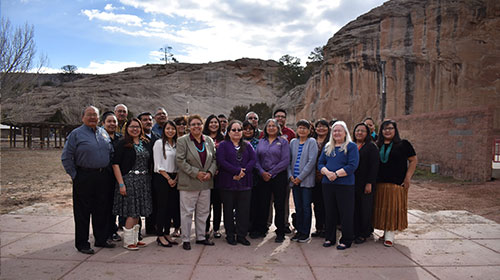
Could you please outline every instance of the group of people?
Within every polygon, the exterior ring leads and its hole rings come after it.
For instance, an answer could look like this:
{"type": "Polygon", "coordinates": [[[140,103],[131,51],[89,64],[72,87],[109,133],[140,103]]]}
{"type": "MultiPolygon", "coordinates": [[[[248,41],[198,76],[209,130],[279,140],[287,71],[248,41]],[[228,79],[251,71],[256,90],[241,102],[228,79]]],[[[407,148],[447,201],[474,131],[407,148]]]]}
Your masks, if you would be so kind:
{"type": "Polygon", "coordinates": [[[254,112],[247,113],[244,121],[227,119],[224,115],[211,115],[205,119],[196,114],[169,120],[166,110],[160,106],[154,114],[145,111],[135,118],[128,118],[128,108],[123,104],[118,104],[113,111],[105,112],[99,124],[99,110],[92,105],[82,111],[82,125],[69,133],[62,155],[63,166],[73,181],[73,202],[75,225],[75,246],[81,253],[94,254],[89,242],[89,225],[91,216],[96,247],[112,248],[116,246],[113,242],[123,240],[123,248],[136,251],[147,243],[141,241],[141,217],[146,217],[145,226],[146,234],[155,234],[158,246],[171,247],[178,244],[177,237],[181,240],[183,249],[191,250],[191,231],[194,213],[195,243],[208,246],[215,245],[213,238],[221,238],[221,216],[223,216],[226,242],[231,245],[241,244],[247,246],[251,244],[247,238],[256,239],[266,237],[273,219],[276,227],[275,243],[283,243],[286,234],[292,233],[291,241],[306,242],[312,237],[324,237],[323,247],[335,246],[340,250],[348,249],[353,243],[362,244],[372,235],[374,228],[384,230],[384,246],[393,246],[395,232],[407,228],[407,196],[411,178],[415,170],[417,161],[415,151],[409,142],[400,138],[396,123],[391,120],[383,121],[377,136],[373,119],[368,118],[355,125],[352,136],[344,121],[321,119],[313,123],[303,119],[297,122],[295,131],[286,126],[286,110],[279,109],[259,129],[259,116],[254,112]],[[289,197],[292,192],[295,209],[290,227],[289,197]],[[315,217],[315,232],[311,233],[313,210],[315,217]],[[337,229],[341,230],[341,237],[337,245],[337,229]],[[122,237],[117,232],[120,227],[124,230],[122,237]]]}

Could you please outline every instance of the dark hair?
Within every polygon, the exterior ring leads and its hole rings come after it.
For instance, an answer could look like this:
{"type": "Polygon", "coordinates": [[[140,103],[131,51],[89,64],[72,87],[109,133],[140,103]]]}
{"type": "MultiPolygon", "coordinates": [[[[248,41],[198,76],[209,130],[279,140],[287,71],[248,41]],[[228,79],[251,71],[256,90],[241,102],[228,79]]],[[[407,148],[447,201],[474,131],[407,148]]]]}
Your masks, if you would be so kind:
{"type": "Polygon", "coordinates": [[[141,132],[139,136],[139,139],[147,143],[149,142],[149,139],[145,137],[142,124],[140,120],[136,118],[132,118],[126,123],[125,130],[124,139],[125,145],[123,146],[129,148],[133,147],[133,138],[129,135],[128,131],[128,127],[132,124],[131,123],[135,121],[136,122],[139,124],[141,132]]]}
{"type": "Polygon", "coordinates": [[[252,123],[251,123],[247,120],[245,120],[244,122],[243,120],[242,127],[244,130],[247,127],[251,127],[251,128],[253,131],[252,139],[254,137],[255,133],[255,128],[252,123]]]}
{"type": "Polygon", "coordinates": [[[328,132],[326,137],[325,139],[325,143],[329,141],[330,136],[331,132],[331,127],[326,119],[322,118],[318,120],[317,120],[314,126],[315,128],[315,133],[314,137],[316,140],[318,136],[316,132],[318,126],[321,125],[326,126],[328,128],[328,132]]]}
{"type": "MultiPolygon", "coordinates": [[[[299,126],[303,126],[307,128],[307,129],[311,129],[311,124],[308,120],[304,119],[299,120],[296,124],[297,130],[299,126]]],[[[296,138],[300,138],[300,137],[297,132],[296,137],[296,138]]]]}
{"type": "Polygon", "coordinates": [[[329,122],[329,127],[332,127],[334,123],[338,121],[338,119],[334,118],[332,118],[329,122]]]}
{"type": "Polygon", "coordinates": [[[369,117],[365,117],[362,122],[364,123],[365,121],[370,120],[375,123],[373,119],[374,118],[367,116],[369,117]]]}
{"type": "Polygon", "coordinates": [[[401,142],[401,137],[400,139],[399,133],[396,122],[393,120],[386,120],[380,125],[379,132],[379,136],[377,141],[377,145],[380,149],[384,143],[383,129],[388,125],[391,124],[394,126],[395,134],[392,140],[392,142],[397,144],[397,143],[401,142]]]}
{"type": "Polygon", "coordinates": [[[216,136],[214,139],[216,142],[221,141],[224,139],[224,135],[221,132],[221,130],[220,121],[216,115],[212,114],[211,115],[207,117],[206,121],[203,128],[202,133],[208,136],[210,136],[211,132],[209,128],[210,121],[213,119],[216,119],[219,125],[218,130],[217,128],[216,136]]]}
{"type": "Polygon", "coordinates": [[[277,137],[278,135],[278,137],[282,135],[281,128],[281,127],[277,121],[277,120],[273,118],[269,118],[265,123],[264,128],[264,138],[268,139],[269,135],[267,131],[267,127],[269,123],[270,122],[274,122],[278,129],[277,137]]]}
{"type": "Polygon", "coordinates": [[[224,114],[220,114],[217,116],[220,120],[220,118],[224,118],[227,119],[227,118],[224,114]]]}
{"type": "Polygon", "coordinates": [[[154,116],[149,112],[144,112],[140,113],[137,117],[137,119],[141,120],[142,116],[144,116],[148,115],[152,117],[154,116]]]}
{"type": "MultiPolygon", "coordinates": [[[[227,129],[227,132],[224,140],[229,141],[231,141],[229,134],[233,125],[235,124],[239,124],[243,130],[243,124],[241,121],[237,120],[231,120],[233,121],[229,122],[227,129]]],[[[240,138],[239,143],[240,148],[237,152],[238,155],[240,155],[245,151],[247,143],[243,139],[243,137],[240,138]]]]}
{"type": "Polygon", "coordinates": [[[367,131],[367,135],[364,140],[364,144],[367,144],[371,142],[372,140],[371,136],[370,135],[370,130],[368,126],[363,122],[356,124],[353,131],[353,141],[356,143],[357,138],[356,140],[355,132],[358,126],[363,126],[365,127],[367,131]]]}
{"type": "Polygon", "coordinates": [[[112,115],[116,117],[115,113],[112,111],[108,111],[104,112],[101,118],[101,121],[104,125],[104,123],[106,119],[109,115],[112,115]]]}
{"type": "Polygon", "coordinates": [[[175,145],[177,138],[178,134],[176,125],[175,124],[172,120],[167,120],[167,121],[163,127],[162,128],[162,147],[164,159],[166,159],[165,143],[169,140],[168,139],[164,130],[168,126],[166,125],[170,125],[173,126],[175,130],[175,134],[173,137],[173,142],[175,145]]]}
{"type": "Polygon", "coordinates": [[[275,110],[273,114],[273,117],[277,114],[275,113],[282,112],[286,115],[285,116],[286,118],[287,114],[285,110],[280,108],[276,110],[275,110]]]}
{"type": "Polygon", "coordinates": [[[184,122],[187,126],[187,120],[185,116],[182,116],[178,117],[173,120],[176,125],[180,125],[181,122],[184,122]]]}

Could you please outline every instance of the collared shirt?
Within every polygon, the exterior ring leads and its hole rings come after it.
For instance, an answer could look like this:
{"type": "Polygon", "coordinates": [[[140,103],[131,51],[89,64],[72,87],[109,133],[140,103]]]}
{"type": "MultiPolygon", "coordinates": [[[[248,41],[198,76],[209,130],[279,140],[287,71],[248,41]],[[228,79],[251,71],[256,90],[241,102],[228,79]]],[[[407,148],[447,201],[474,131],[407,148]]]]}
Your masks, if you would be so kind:
{"type": "Polygon", "coordinates": [[[118,122],[115,132],[122,134],[120,135],[125,135],[125,130],[127,122],[127,120],[125,120],[125,121],[120,127],[120,125],[118,122]]]}
{"type": "Polygon", "coordinates": [[[157,123],[155,123],[152,128],[152,131],[156,133],[161,137],[163,132],[162,129],[162,127],[157,123]]]}
{"type": "Polygon", "coordinates": [[[204,166],[206,161],[207,155],[206,146],[203,135],[201,135],[201,142],[198,142],[194,137],[192,134],[189,134],[190,139],[193,141],[197,149],[198,153],[200,157],[200,160],[203,166],[204,166]]]}
{"type": "Polygon", "coordinates": [[[290,159],[289,143],[285,138],[281,137],[277,137],[272,143],[269,143],[268,139],[264,138],[260,140],[257,146],[257,163],[256,165],[261,175],[264,172],[269,172],[273,177],[277,175],[281,172],[287,169],[290,159]]]}
{"type": "Polygon", "coordinates": [[[165,155],[164,157],[162,139],[158,139],[154,144],[153,148],[154,164],[154,172],[160,173],[160,171],[164,171],[168,173],[177,173],[176,156],[176,145],[171,146],[167,141],[165,144],[165,155]]]}
{"type": "Polygon", "coordinates": [[[92,168],[104,168],[109,165],[113,149],[109,135],[102,127],[97,127],[95,131],[91,128],[85,125],[81,125],[70,133],[64,147],[61,158],[63,166],[66,172],[74,179],[77,173],[77,167],[92,168]]]}

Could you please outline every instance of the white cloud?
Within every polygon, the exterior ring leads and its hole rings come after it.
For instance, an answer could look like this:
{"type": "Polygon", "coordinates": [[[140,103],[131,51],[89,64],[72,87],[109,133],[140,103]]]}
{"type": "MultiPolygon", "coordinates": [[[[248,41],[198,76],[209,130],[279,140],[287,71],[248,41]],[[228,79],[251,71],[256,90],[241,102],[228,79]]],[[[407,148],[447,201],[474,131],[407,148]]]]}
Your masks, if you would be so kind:
{"type": "Polygon", "coordinates": [[[100,12],[100,11],[96,9],[91,9],[93,10],[82,10],[81,12],[89,18],[89,20],[97,19],[103,21],[115,23],[122,24],[130,26],[141,26],[142,24],[142,19],[139,17],[134,15],[126,14],[116,14],[109,12],[100,12]]]}
{"type": "Polygon", "coordinates": [[[89,65],[86,67],[79,68],[77,72],[79,73],[94,74],[105,74],[114,73],[122,71],[126,68],[133,67],[138,67],[143,65],[136,62],[116,61],[111,61],[105,60],[107,61],[101,62],[91,61],[89,65]]]}
{"type": "MultiPolygon", "coordinates": [[[[383,4],[383,0],[310,0],[306,1],[286,0],[191,0],[119,0],[122,5],[141,10],[147,14],[142,20],[137,17],[136,21],[125,21],[120,25],[107,25],[103,27],[107,31],[131,36],[158,39],[174,46],[173,52],[179,61],[196,63],[251,57],[276,60],[285,54],[300,57],[303,63],[307,61],[307,56],[315,47],[325,45],[328,39],[346,23],[377,5],[383,4]]],[[[118,23],[116,18],[107,13],[92,10],[86,13],[89,19],[100,16],[102,20],[118,23]]]]}
{"type": "Polygon", "coordinates": [[[112,6],[114,5],[110,4],[106,4],[106,7],[105,5],[104,10],[109,11],[111,11],[116,9],[118,9],[112,6]]]}

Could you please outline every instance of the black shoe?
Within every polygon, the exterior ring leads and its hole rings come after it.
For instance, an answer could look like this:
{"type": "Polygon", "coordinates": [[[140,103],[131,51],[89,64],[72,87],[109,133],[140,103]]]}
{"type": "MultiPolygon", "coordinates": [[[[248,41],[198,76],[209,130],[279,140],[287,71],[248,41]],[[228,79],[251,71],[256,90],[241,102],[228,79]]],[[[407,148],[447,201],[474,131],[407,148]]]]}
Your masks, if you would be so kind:
{"type": "Polygon", "coordinates": [[[283,243],[285,239],[285,236],[283,235],[277,235],[275,239],[275,242],[278,243],[283,243]]]}
{"type": "Polygon", "coordinates": [[[117,242],[122,240],[121,236],[116,233],[115,232],[112,236],[112,240],[117,242]]]}
{"type": "Polygon", "coordinates": [[[290,228],[289,227],[285,227],[284,229],[284,233],[287,234],[291,234],[292,232],[290,228]]]}
{"type": "Polygon", "coordinates": [[[301,235],[298,231],[291,239],[291,241],[298,241],[301,235]]]}
{"type": "Polygon", "coordinates": [[[333,243],[331,241],[327,240],[323,243],[323,247],[328,247],[326,248],[333,246],[333,243]]]}
{"type": "Polygon", "coordinates": [[[156,240],[157,244],[157,245],[165,247],[172,247],[172,244],[167,240],[166,239],[166,243],[163,243],[158,236],[156,240]]]}
{"type": "Polygon", "coordinates": [[[227,243],[231,245],[237,245],[237,241],[235,240],[234,236],[227,236],[226,239],[227,243]]]}
{"type": "Polygon", "coordinates": [[[197,240],[196,243],[197,244],[209,246],[214,246],[215,244],[214,242],[209,240],[210,239],[207,239],[203,240],[197,240]]]}
{"type": "Polygon", "coordinates": [[[311,234],[311,237],[321,237],[321,235],[322,231],[320,230],[318,230],[314,232],[311,234]]]}
{"type": "Polygon", "coordinates": [[[245,246],[249,246],[252,244],[244,237],[237,237],[237,243],[239,243],[245,246]]]}
{"type": "Polygon", "coordinates": [[[217,232],[214,232],[214,238],[218,238],[216,239],[221,238],[222,235],[221,234],[219,231],[215,231],[217,232]]]}
{"type": "Polygon", "coordinates": [[[351,244],[348,245],[341,243],[336,247],[338,251],[339,250],[344,250],[351,247],[351,244]]]}
{"type": "Polygon", "coordinates": [[[138,240],[140,241],[144,240],[143,239],[141,232],[139,232],[138,235],[138,240]]]}
{"type": "Polygon", "coordinates": [[[115,248],[116,246],[116,244],[107,242],[106,242],[102,244],[97,244],[93,245],[96,247],[107,248],[115,248]]]}
{"type": "Polygon", "coordinates": [[[366,238],[362,237],[357,237],[354,241],[355,244],[361,244],[365,242],[366,240],[366,238]]]}
{"type": "Polygon", "coordinates": [[[183,242],[183,245],[182,246],[184,250],[191,250],[191,246],[190,242],[183,242]]]}
{"type": "Polygon", "coordinates": [[[79,252],[86,254],[91,254],[89,255],[95,254],[95,251],[91,248],[86,248],[84,249],[78,249],[79,252]]]}
{"type": "Polygon", "coordinates": [[[311,239],[309,235],[303,234],[301,234],[298,239],[297,241],[300,243],[304,243],[309,241],[311,239]]]}

